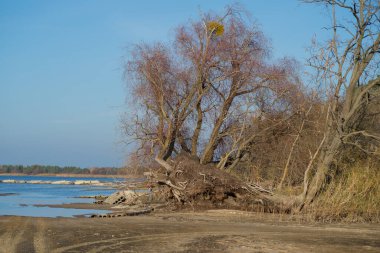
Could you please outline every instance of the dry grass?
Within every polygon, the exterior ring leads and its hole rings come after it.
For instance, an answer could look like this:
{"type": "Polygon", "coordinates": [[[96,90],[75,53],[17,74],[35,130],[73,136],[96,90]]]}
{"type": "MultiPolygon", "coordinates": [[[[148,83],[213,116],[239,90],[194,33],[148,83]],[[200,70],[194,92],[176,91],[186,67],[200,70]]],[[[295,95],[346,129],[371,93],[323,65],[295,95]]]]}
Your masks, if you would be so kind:
{"type": "Polygon", "coordinates": [[[380,222],[380,163],[368,161],[365,163],[359,163],[346,167],[341,174],[332,179],[332,181],[327,188],[319,197],[313,205],[307,212],[317,220],[327,222],[331,221],[362,222],[380,222]]]}

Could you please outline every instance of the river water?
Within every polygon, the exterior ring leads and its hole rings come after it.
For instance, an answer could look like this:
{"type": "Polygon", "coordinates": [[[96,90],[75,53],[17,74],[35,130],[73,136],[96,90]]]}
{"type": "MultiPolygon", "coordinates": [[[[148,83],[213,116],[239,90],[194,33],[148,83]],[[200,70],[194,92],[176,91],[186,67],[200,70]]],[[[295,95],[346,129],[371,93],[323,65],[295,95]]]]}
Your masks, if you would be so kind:
{"type": "MultiPolygon", "coordinates": [[[[91,203],[95,199],[77,198],[81,196],[108,195],[116,191],[108,187],[84,185],[65,185],[43,184],[26,184],[0,183],[0,216],[5,215],[27,216],[40,217],[71,217],[79,215],[102,214],[110,211],[98,210],[89,210],[81,209],[61,208],[39,207],[33,205],[44,204],[83,203],[91,203]]],[[[0,175],[0,180],[12,179],[19,180],[32,180],[55,181],[65,180],[69,181],[84,180],[98,180],[101,182],[109,182],[127,180],[125,179],[106,178],[60,177],[21,176],[8,176],[0,175]]]]}

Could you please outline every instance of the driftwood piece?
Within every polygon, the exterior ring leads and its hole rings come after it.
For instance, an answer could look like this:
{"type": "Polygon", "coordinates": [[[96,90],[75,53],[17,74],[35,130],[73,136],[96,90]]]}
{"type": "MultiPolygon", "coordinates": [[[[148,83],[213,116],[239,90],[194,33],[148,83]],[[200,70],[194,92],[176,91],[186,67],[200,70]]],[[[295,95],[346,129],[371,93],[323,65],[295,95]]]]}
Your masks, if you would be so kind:
{"type": "Polygon", "coordinates": [[[265,189],[259,185],[257,184],[251,183],[246,185],[252,190],[258,193],[263,193],[267,194],[271,196],[273,196],[273,192],[269,190],[265,189]]]}
{"type": "MultiPolygon", "coordinates": [[[[177,190],[181,191],[185,190],[186,186],[178,187],[180,186],[175,185],[169,180],[158,180],[157,182],[161,184],[165,184],[170,187],[177,190]]],[[[184,182],[179,182],[182,183],[184,182]]]]}
{"type": "Polygon", "coordinates": [[[169,172],[173,171],[173,167],[166,161],[158,157],[157,158],[156,156],[155,161],[159,164],[169,172]]]}
{"type": "Polygon", "coordinates": [[[90,216],[90,218],[111,218],[127,216],[136,216],[150,213],[155,210],[153,209],[155,208],[148,208],[146,209],[133,211],[123,212],[111,213],[102,215],[96,214],[90,216]]]}

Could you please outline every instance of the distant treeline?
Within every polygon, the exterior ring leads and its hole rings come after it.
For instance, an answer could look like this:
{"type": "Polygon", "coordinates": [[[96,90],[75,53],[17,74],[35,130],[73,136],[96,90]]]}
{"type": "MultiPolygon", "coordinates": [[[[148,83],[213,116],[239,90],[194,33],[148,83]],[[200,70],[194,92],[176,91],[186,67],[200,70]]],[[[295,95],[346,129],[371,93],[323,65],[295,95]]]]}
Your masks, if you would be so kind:
{"type": "Polygon", "coordinates": [[[77,174],[100,175],[119,175],[126,174],[127,170],[126,168],[106,167],[87,168],[73,167],[48,166],[42,165],[33,165],[29,166],[17,165],[0,165],[0,173],[18,173],[30,175],[41,174],[77,174]]]}

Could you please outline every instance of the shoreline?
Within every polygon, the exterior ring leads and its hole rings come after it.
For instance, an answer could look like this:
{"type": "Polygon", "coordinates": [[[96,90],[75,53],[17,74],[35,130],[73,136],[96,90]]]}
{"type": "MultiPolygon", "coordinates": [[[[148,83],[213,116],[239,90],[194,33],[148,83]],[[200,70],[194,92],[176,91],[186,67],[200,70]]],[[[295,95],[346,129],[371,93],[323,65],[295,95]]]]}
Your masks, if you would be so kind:
{"type": "Polygon", "coordinates": [[[64,174],[66,173],[60,174],[52,174],[46,173],[34,174],[14,173],[0,173],[0,176],[32,176],[39,177],[37,176],[52,177],[67,177],[90,178],[128,178],[126,179],[135,178],[142,178],[142,176],[132,175],[104,175],[84,174],[64,174]]]}
{"type": "Polygon", "coordinates": [[[114,182],[101,182],[98,180],[77,180],[73,181],[65,180],[52,181],[40,180],[20,180],[10,179],[6,179],[4,180],[0,180],[0,183],[11,184],[42,184],[63,185],[82,185],[101,186],[116,187],[118,183],[114,182]]]}
{"type": "Polygon", "coordinates": [[[55,175],[47,174],[42,174],[30,175],[18,173],[4,173],[0,175],[0,176],[27,177],[35,177],[36,180],[32,179],[28,180],[22,179],[0,179],[0,183],[21,184],[45,184],[68,185],[81,185],[102,186],[106,186],[116,188],[121,182],[126,182],[134,184],[141,181],[144,181],[144,178],[140,177],[131,177],[133,176],[125,177],[116,177],[108,175],[109,176],[87,176],[84,174],[77,175],[75,174],[53,174],[55,175]],[[115,179],[115,181],[110,181],[98,180],[102,178],[115,179]],[[60,177],[71,178],[76,178],[76,180],[72,180],[68,179],[65,180],[59,179],[60,177]],[[47,177],[52,180],[46,180],[36,179],[39,177],[47,177]],[[84,178],[88,178],[87,180],[83,180],[84,178]]]}
{"type": "Polygon", "coordinates": [[[118,210],[116,209],[111,207],[113,207],[112,205],[108,205],[102,204],[104,205],[99,205],[92,203],[63,203],[61,204],[33,204],[33,206],[38,207],[60,208],[71,209],[77,209],[96,210],[107,210],[111,212],[114,212],[118,210]]]}

